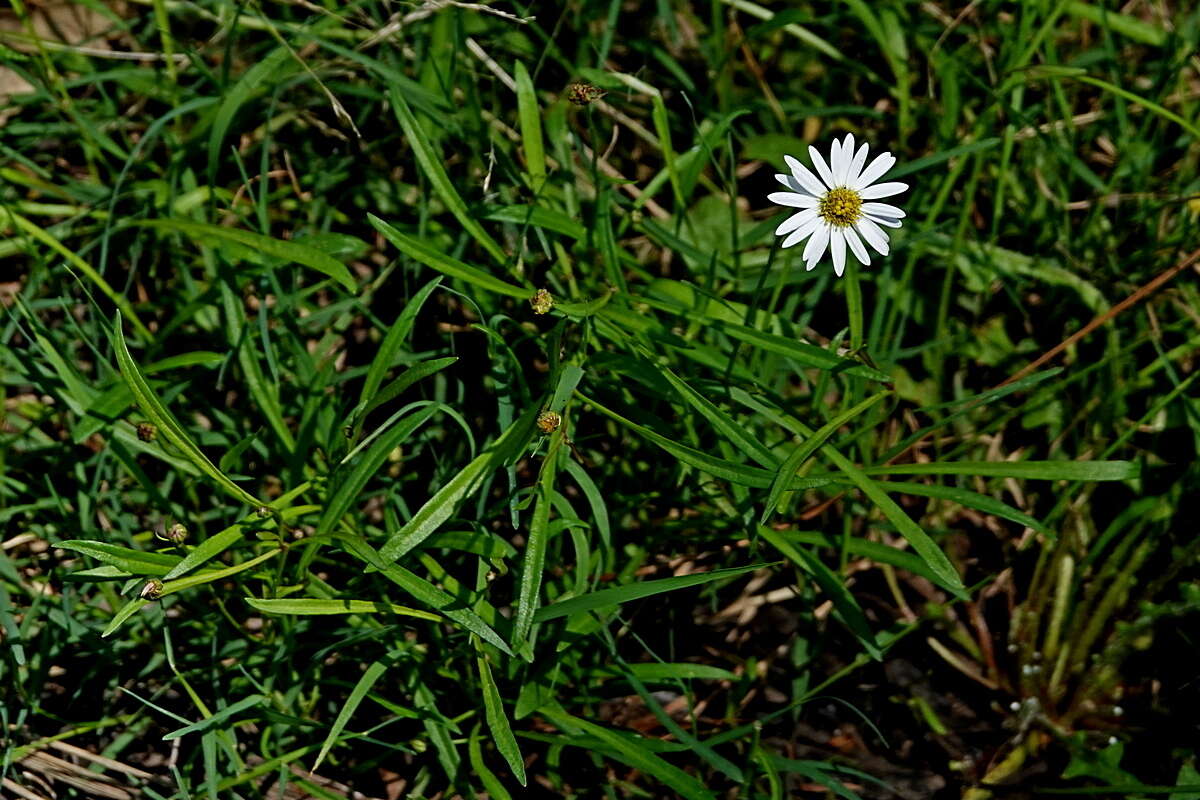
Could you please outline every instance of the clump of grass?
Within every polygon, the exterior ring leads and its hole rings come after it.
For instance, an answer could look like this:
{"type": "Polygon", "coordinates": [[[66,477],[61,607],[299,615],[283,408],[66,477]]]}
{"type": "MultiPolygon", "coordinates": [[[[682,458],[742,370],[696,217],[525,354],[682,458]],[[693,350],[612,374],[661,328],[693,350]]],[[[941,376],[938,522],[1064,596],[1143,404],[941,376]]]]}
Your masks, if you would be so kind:
{"type": "Polygon", "coordinates": [[[1002,779],[1030,790],[1195,783],[1189,741],[1147,734],[1194,692],[1166,654],[1188,644],[1195,601],[1195,551],[1182,525],[1197,494],[1196,318],[1187,201],[1197,195],[1195,11],[1166,20],[1076,3],[943,13],[894,1],[778,12],[743,0],[633,10],[615,2],[523,7],[154,3],[125,14],[81,3],[76,29],[41,7],[18,5],[0,36],[5,76],[24,82],[5,108],[0,224],[5,226],[0,421],[0,611],[6,763],[59,781],[47,752],[58,741],[107,757],[85,780],[163,797],[252,796],[288,789],[320,796],[489,794],[789,797],[817,786],[843,797],[987,792],[1002,779]],[[901,157],[888,176],[913,186],[889,257],[839,279],[771,243],[779,218],[766,199],[786,155],[845,131],[901,157]]]}

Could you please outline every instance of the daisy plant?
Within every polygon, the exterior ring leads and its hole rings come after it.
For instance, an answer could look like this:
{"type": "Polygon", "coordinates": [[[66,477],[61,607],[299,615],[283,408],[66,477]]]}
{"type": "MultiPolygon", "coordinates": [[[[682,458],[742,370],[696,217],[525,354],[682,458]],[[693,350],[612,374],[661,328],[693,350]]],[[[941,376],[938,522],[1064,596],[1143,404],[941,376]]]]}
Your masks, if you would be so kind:
{"type": "MultiPolygon", "coordinates": [[[[802,254],[807,270],[812,270],[829,250],[836,275],[840,278],[847,268],[847,248],[863,266],[871,264],[867,244],[881,255],[889,254],[889,237],[883,228],[899,228],[906,212],[896,206],[875,201],[902,193],[909,185],[899,182],[876,182],[896,164],[896,157],[885,151],[867,164],[868,146],[865,142],[856,151],[854,136],[848,133],[842,141],[834,140],[828,162],[814,146],[808,147],[816,175],[793,156],[784,155],[791,174],[776,174],[775,178],[789,190],[768,195],[771,202],[799,210],[777,226],[776,235],[785,237],[779,246],[789,248],[807,240],[802,254]]],[[[852,262],[847,290],[853,349],[862,347],[862,308],[856,270],[852,262]]]]}

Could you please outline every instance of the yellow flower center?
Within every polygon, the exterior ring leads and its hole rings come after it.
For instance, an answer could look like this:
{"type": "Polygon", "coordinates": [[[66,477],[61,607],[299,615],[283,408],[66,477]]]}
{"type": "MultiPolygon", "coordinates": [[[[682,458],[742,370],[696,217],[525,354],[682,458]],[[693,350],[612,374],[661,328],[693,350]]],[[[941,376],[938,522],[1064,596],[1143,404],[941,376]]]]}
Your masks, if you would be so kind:
{"type": "Polygon", "coordinates": [[[819,201],[818,214],[826,221],[835,226],[844,227],[851,225],[861,217],[862,199],[856,191],[846,187],[838,187],[828,191],[819,201]]]}

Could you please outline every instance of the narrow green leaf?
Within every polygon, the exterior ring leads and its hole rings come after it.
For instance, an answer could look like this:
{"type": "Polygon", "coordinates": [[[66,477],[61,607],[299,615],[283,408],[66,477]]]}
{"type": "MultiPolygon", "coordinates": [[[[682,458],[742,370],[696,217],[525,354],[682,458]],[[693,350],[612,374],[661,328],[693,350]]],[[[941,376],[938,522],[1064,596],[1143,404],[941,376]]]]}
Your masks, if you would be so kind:
{"type": "Polygon", "coordinates": [[[440,404],[430,404],[413,413],[389,429],[375,440],[353,467],[347,470],[336,470],[329,484],[337,488],[326,502],[325,509],[316,527],[317,535],[328,534],[348,510],[361,492],[370,478],[376,474],[391,452],[417,430],[420,426],[441,409],[440,404]]]}
{"type": "Polygon", "coordinates": [[[451,356],[428,360],[417,363],[407,368],[398,376],[387,384],[374,395],[359,418],[360,422],[374,409],[394,399],[415,383],[457,362],[459,357],[451,356]]]}
{"type": "Polygon", "coordinates": [[[834,612],[856,637],[874,660],[882,660],[882,652],[863,611],[845,585],[842,579],[818,558],[804,549],[795,546],[778,532],[761,525],[758,530],[760,536],[770,543],[785,556],[811,577],[834,604],[834,612]]]}
{"type": "Polygon", "coordinates": [[[101,634],[101,638],[106,638],[116,631],[122,624],[137,612],[152,602],[141,598],[134,598],[127,602],[113,618],[105,629],[101,634]]]}
{"type": "Polygon", "coordinates": [[[527,782],[523,761],[518,744],[505,714],[501,697],[486,658],[482,655],[477,657],[477,663],[483,694],[486,720],[498,750],[505,759],[517,780],[524,787],[527,782]]]}
{"type": "Polygon", "coordinates": [[[456,218],[461,226],[499,263],[503,264],[507,260],[504,251],[478,223],[452,184],[443,166],[444,159],[436,150],[412,112],[400,89],[393,85],[389,93],[393,110],[413,151],[416,161],[435,192],[446,207],[456,218]]]}
{"type": "Polygon", "coordinates": [[[484,476],[497,467],[511,448],[518,446],[523,447],[529,438],[538,409],[532,406],[524,415],[513,423],[500,438],[473,460],[429,499],[400,530],[391,534],[380,550],[381,557],[388,562],[394,561],[418,546],[454,513],[460,503],[478,489],[484,476]]]}
{"type": "Polygon", "coordinates": [[[48,231],[6,207],[0,207],[0,221],[8,221],[14,228],[25,231],[30,237],[43,243],[62,256],[76,269],[86,277],[115,305],[119,312],[129,318],[131,324],[141,337],[147,340],[153,339],[153,335],[136,314],[132,304],[124,294],[115,290],[93,266],[69,248],[64,245],[48,231]]]}
{"type": "Polygon", "coordinates": [[[260,704],[264,698],[260,695],[254,694],[217,711],[207,718],[170,732],[163,736],[163,741],[171,741],[191,733],[201,733],[215,728],[227,720],[243,712],[260,704]]]}
{"type": "Polygon", "coordinates": [[[890,395],[891,391],[885,391],[876,394],[831,419],[803,442],[787,459],[777,473],[771,485],[767,502],[760,519],[760,524],[765,524],[778,506],[783,496],[788,489],[801,465],[840,428],[848,422],[866,411],[881,400],[890,395]]]}
{"type": "MultiPolygon", "coordinates": [[[[830,444],[823,444],[820,449],[822,454],[873,502],[926,563],[936,578],[936,582],[960,598],[965,597],[963,584],[953,565],[932,539],[888,496],[882,485],[874,481],[852,462],[830,444]]],[[[811,437],[816,432],[786,413],[770,412],[775,421],[806,437],[811,437]]],[[[763,404],[743,390],[735,388],[732,393],[734,398],[752,408],[762,411],[768,411],[763,404]]],[[[812,476],[818,479],[828,476],[812,476]]]]}
{"type": "Polygon", "coordinates": [[[535,505],[521,567],[521,574],[512,641],[515,649],[520,652],[528,642],[535,614],[539,604],[541,583],[549,534],[548,527],[550,509],[554,493],[554,482],[556,474],[556,463],[563,439],[563,429],[559,428],[555,433],[541,468],[537,490],[535,505]]]}
{"type": "MultiPolygon", "coordinates": [[[[680,444],[645,427],[633,422],[610,410],[585,395],[578,393],[581,400],[669,452],[681,461],[713,476],[730,482],[755,488],[768,488],[772,483],[773,475],[766,470],[735,463],[680,444]]],[[[794,479],[788,487],[792,489],[815,488],[837,482],[832,476],[820,476],[814,478],[794,479]]]]}
{"type": "Polygon", "coordinates": [[[375,683],[384,673],[391,666],[400,658],[402,651],[397,650],[390,653],[383,658],[374,661],[369,665],[346,698],[333,722],[310,771],[315,772],[339,737],[355,711],[368,694],[375,683]]]}
{"type": "Polygon", "coordinates": [[[526,161],[530,177],[530,184],[535,196],[540,192],[546,176],[546,164],[538,103],[532,82],[524,63],[519,60],[514,63],[513,77],[516,87],[519,120],[526,161]]]}
{"type": "Polygon", "coordinates": [[[155,576],[165,575],[179,560],[179,556],[134,550],[116,545],[100,542],[81,540],[71,540],[55,543],[55,547],[78,552],[110,565],[117,567],[129,574],[155,576]]]}
{"type": "MultiPolygon", "coordinates": [[[[442,281],[440,276],[428,282],[408,299],[404,308],[389,330],[370,365],[360,395],[357,412],[363,415],[378,391],[397,354],[411,330],[417,315],[426,300],[442,281]]],[[[361,432],[361,421],[356,428],[356,434],[361,432]]]]}
{"type": "Polygon", "coordinates": [[[976,462],[960,461],[940,463],[902,464],[864,468],[863,473],[870,475],[960,475],[988,477],[1006,477],[1042,480],[1115,481],[1137,479],[1140,474],[1140,465],[1134,462],[1122,461],[1066,461],[976,462]]]}
{"type": "Polygon", "coordinates": [[[673,792],[688,800],[715,800],[715,796],[694,778],[638,744],[639,737],[619,733],[610,729],[570,715],[558,707],[546,706],[538,712],[564,731],[563,742],[569,744],[574,744],[568,731],[573,729],[582,731],[607,746],[615,758],[659,780],[673,792]]]}
{"type": "Polygon", "coordinates": [[[771,566],[765,562],[742,567],[716,570],[704,573],[635,583],[605,589],[560,601],[539,609],[534,616],[534,622],[543,622],[596,609],[607,608],[654,595],[735,577],[771,566]]]}
{"type": "MultiPolygon", "coordinates": [[[[242,520],[210,537],[191,550],[162,577],[168,581],[178,578],[200,565],[208,562],[234,544],[246,538],[256,531],[273,529],[277,526],[274,518],[262,518],[256,511],[242,520]]],[[[275,509],[284,498],[280,498],[267,507],[279,515],[287,522],[318,510],[317,506],[296,506],[279,511],[275,509]]]]}
{"type": "Polygon", "coordinates": [[[282,549],[274,549],[243,562],[228,567],[206,571],[174,580],[164,582],[161,594],[165,595],[193,588],[197,586],[224,580],[236,574],[249,570],[270,559],[280,555],[282,549]]]}
{"type": "Polygon", "coordinates": [[[443,617],[437,614],[404,606],[378,601],[372,601],[345,599],[294,599],[290,598],[276,599],[262,599],[247,597],[245,601],[254,608],[265,613],[281,615],[331,615],[373,613],[388,613],[419,618],[431,621],[441,621],[443,617]]]}
{"type": "Polygon", "coordinates": [[[372,214],[367,213],[368,222],[403,253],[414,260],[445,274],[465,281],[488,291],[527,300],[535,294],[534,290],[514,285],[479,269],[468,265],[450,256],[445,253],[401,232],[372,214]]]}
{"type": "Polygon", "coordinates": [[[553,396],[547,410],[558,413],[562,413],[584,374],[584,370],[576,364],[566,364],[562,368],[553,396]]]}
{"type": "Polygon", "coordinates": [[[202,246],[207,246],[217,242],[225,242],[240,246],[266,256],[307,266],[335,280],[352,293],[357,290],[357,285],[347,267],[340,261],[321,250],[292,241],[279,240],[246,230],[202,223],[181,219],[168,218],[136,221],[128,224],[181,233],[202,246]]]}
{"type": "Polygon", "coordinates": [[[887,374],[866,365],[850,359],[845,359],[819,347],[792,339],[764,332],[747,326],[728,323],[718,323],[720,330],[732,337],[760,349],[782,355],[805,365],[838,374],[842,374],[890,383],[892,379],[887,374]]]}
{"type": "Polygon", "coordinates": [[[697,680],[719,680],[738,681],[738,676],[730,670],[705,664],[686,662],[647,662],[624,665],[605,665],[596,669],[595,673],[603,676],[620,677],[628,670],[641,681],[654,682],[697,680]]]}
{"type": "MultiPolygon", "coordinates": [[[[938,579],[921,558],[914,553],[862,538],[852,537],[844,541],[846,552],[856,556],[860,556],[882,564],[887,564],[922,576],[935,583],[938,579]]],[[[822,533],[786,530],[776,532],[781,536],[794,543],[815,545],[841,552],[843,543],[841,539],[835,540],[822,533]]]]}
{"type": "Polygon", "coordinates": [[[987,495],[956,487],[890,481],[882,484],[889,492],[937,498],[945,500],[1015,522],[1042,533],[1052,535],[1052,531],[1035,518],[987,495]]]}
{"type": "Polygon", "coordinates": [[[738,424],[732,418],[666,367],[658,367],[658,371],[683,397],[692,407],[698,411],[722,434],[738,449],[754,458],[761,466],[775,468],[779,463],[778,457],[763,445],[759,439],[751,435],[746,426],[738,424]]]}
{"type": "Polygon", "coordinates": [[[299,67],[292,59],[288,47],[281,44],[247,70],[232,87],[224,91],[212,122],[208,144],[208,185],[216,185],[216,169],[222,161],[221,155],[222,143],[234,118],[242,106],[255,95],[264,90],[268,80],[281,80],[287,77],[299,67]]]}
{"type": "Polygon", "coordinates": [[[915,522],[889,497],[882,485],[870,479],[848,459],[826,444],[822,450],[878,508],[927,564],[938,579],[938,583],[959,597],[965,588],[953,565],[929,535],[915,522]]]}
{"type": "Polygon", "coordinates": [[[111,340],[121,373],[132,392],[135,400],[142,411],[157,427],[161,435],[177,448],[194,464],[230,495],[241,502],[257,507],[265,504],[237,485],[220,471],[200,450],[153,392],[130,355],[122,330],[121,316],[118,312],[112,331],[111,340]]]}
{"type": "Polygon", "coordinates": [[[481,744],[481,727],[478,722],[473,728],[468,741],[468,757],[475,775],[481,782],[488,798],[492,800],[511,800],[511,795],[492,771],[488,768],[483,759],[481,744]]]}
{"type": "Polygon", "coordinates": [[[348,553],[374,568],[406,592],[429,607],[436,609],[469,631],[476,634],[508,655],[513,654],[507,643],[473,611],[463,607],[456,598],[434,586],[428,581],[403,568],[386,561],[379,553],[357,537],[333,533],[333,536],[348,553]]]}
{"type": "Polygon", "coordinates": [[[511,204],[503,206],[486,207],[481,216],[485,219],[510,223],[521,226],[528,225],[563,234],[577,240],[583,240],[587,235],[587,227],[558,211],[538,205],[511,204]]]}

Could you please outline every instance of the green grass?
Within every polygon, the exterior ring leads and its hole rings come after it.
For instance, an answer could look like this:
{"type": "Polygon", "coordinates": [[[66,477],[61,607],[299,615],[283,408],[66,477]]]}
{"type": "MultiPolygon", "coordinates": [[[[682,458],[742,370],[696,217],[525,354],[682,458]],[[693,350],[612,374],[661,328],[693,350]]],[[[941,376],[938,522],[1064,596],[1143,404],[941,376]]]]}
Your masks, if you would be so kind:
{"type": "Polygon", "coordinates": [[[0,777],[36,793],[93,797],[87,782],[137,786],[149,798],[265,797],[284,788],[314,796],[495,797],[988,797],[990,785],[1113,796],[1200,796],[1195,726],[1178,718],[1196,703],[1197,573],[1200,299],[1191,265],[1117,307],[1200,245],[1200,13],[1182,5],[1055,1],[948,6],[890,1],[783,5],[734,0],[682,3],[457,6],[137,0],[123,17],[99,1],[75,4],[85,35],[35,4],[4,11],[0,65],[25,87],[8,97],[0,139],[0,723],[6,731],[0,777]],[[845,132],[897,156],[907,218],[886,256],[841,278],[774,245],[773,172],[845,132]],[[113,759],[63,783],[48,760],[90,753],[113,759]],[[1103,323],[1030,374],[1026,367],[1100,315],[1103,323]]]}

